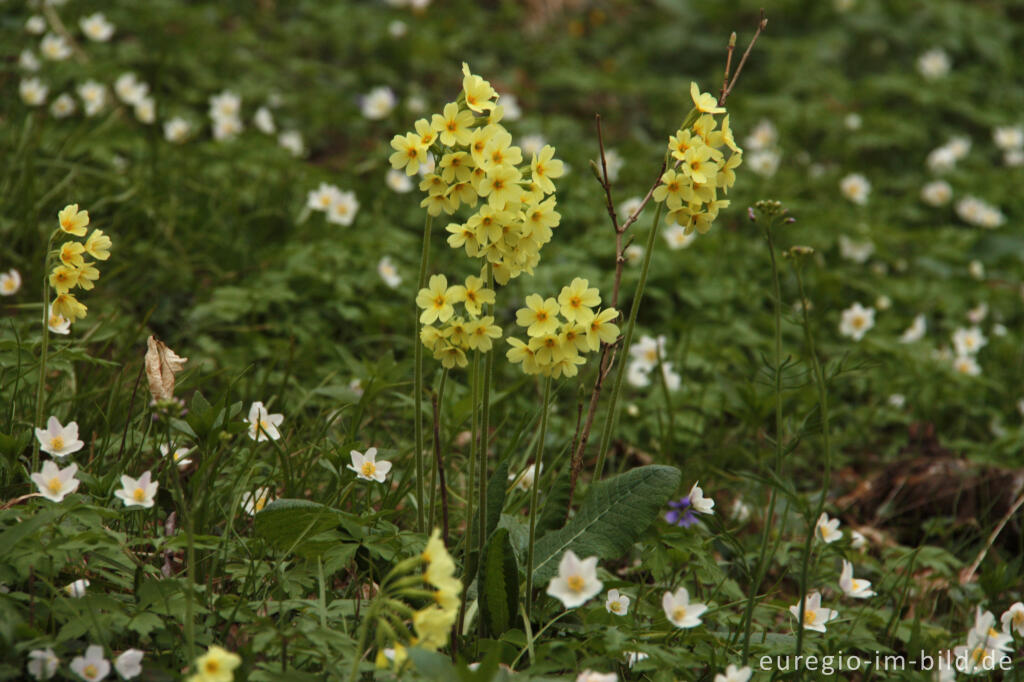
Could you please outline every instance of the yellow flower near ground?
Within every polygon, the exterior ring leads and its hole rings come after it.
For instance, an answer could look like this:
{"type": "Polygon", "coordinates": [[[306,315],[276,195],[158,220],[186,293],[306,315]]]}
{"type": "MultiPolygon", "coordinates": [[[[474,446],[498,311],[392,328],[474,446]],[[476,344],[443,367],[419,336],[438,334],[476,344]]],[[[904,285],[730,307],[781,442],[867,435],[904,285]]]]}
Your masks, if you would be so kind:
{"type": "Polygon", "coordinates": [[[188,678],[188,682],[232,682],[234,678],[234,670],[241,664],[241,657],[217,645],[212,645],[205,654],[199,657],[196,661],[197,672],[188,678]]]}
{"type": "Polygon", "coordinates": [[[87,307],[81,303],[71,293],[60,293],[54,300],[51,308],[51,312],[72,321],[86,317],[87,311],[87,307]]]}

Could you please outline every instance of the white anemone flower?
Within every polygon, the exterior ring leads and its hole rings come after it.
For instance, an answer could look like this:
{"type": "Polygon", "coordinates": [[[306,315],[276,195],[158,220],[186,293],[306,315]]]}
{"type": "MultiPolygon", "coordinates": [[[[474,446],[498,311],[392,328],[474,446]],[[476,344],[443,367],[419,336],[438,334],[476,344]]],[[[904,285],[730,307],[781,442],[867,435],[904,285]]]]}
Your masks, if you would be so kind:
{"type": "Polygon", "coordinates": [[[628,612],[629,607],[631,600],[629,596],[622,594],[616,589],[612,589],[607,592],[605,607],[608,612],[620,616],[625,616],[628,612]]]}
{"type": "Polygon", "coordinates": [[[164,122],[164,136],[167,141],[176,144],[180,144],[186,141],[190,133],[191,126],[187,120],[181,117],[174,117],[164,122]]]}
{"type": "Polygon", "coordinates": [[[748,666],[739,668],[734,664],[729,664],[724,673],[716,674],[714,682],[748,682],[752,674],[752,669],[748,666]]]}
{"type": "Polygon", "coordinates": [[[597,577],[597,569],[598,557],[593,556],[580,560],[572,550],[567,550],[563,555],[560,561],[558,574],[552,578],[546,590],[547,594],[560,600],[567,609],[575,608],[587,602],[601,591],[603,584],[597,577]]]}
{"type": "Polygon", "coordinates": [[[370,447],[364,454],[354,450],[350,451],[350,455],[352,462],[346,467],[355,472],[359,479],[376,481],[380,483],[384,483],[387,475],[392,467],[392,463],[387,461],[376,461],[377,447],[370,447]]]}
{"type": "Polygon", "coordinates": [[[50,112],[53,117],[59,119],[68,117],[74,114],[76,109],[76,102],[70,94],[63,93],[51,102],[50,108],[50,112]]]}
{"type": "Polygon", "coordinates": [[[402,278],[398,273],[397,269],[390,257],[391,256],[384,256],[379,261],[377,267],[378,274],[388,287],[393,289],[398,287],[402,283],[402,278]]]}
{"type": "Polygon", "coordinates": [[[293,130],[281,132],[278,136],[278,145],[282,148],[289,152],[292,156],[297,158],[303,156],[305,152],[305,148],[303,138],[300,132],[293,130]]]}
{"type": "Polygon", "coordinates": [[[840,189],[843,196],[853,203],[860,205],[866,204],[871,190],[871,185],[867,178],[860,174],[855,174],[846,175],[840,182],[840,189]]]}
{"type": "Polygon", "coordinates": [[[0,295],[5,296],[10,296],[16,293],[20,290],[22,282],[20,274],[16,269],[12,269],[6,272],[0,272],[0,295]]]}
{"type": "Polygon", "coordinates": [[[55,61],[64,60],[71,56],[71,48],[66,39],[62,36],[53,33],[49,33],[43,37],[40,46],[40,52],[44,58],[55,61]]]}
{"type": "Polygon", "coordinates": [[[843,533],[838,529],[840,522],[839,518],[830,519],[827,513],[823,512],[817,520],[815,528],[815,534],[823,540],[827,545],[842,538],[843,533]]]}
{"type": "Polygon", "coordinates": [[[974,355],[989,342],[978,327],[967,328],[960,328],[955,331],[952,337],[954,348],[956,353],[961,356],[974,355]]]}
{"type": "Polygon", "coordinates": [[[87,648],[84,657],[75,657],[70,664],[71,669],[80,677],[88,682],[96,682],[103,679],[109,675],[111,668],[111,664],[104,657],[103,647],[98,645],[92,645],[87,648]]]}
{"type": "MultiPolygon", "coordinates": [[[[508,480],[511,481],[513,486],[523,491],[527,491],[531,490],[535,482],[536,476],[536,464],[530,464],[523,471],[518,474],[514,473],[508,475],[508,480]]],[[[543,464],[541,464],[540,471],[543,472],[543,464]]]]}
{"type": "Polygon", "coordinates": [[[24,79],[19,82],[19,94],[24,103],[29,106],[40,106],[45,103],[49,89],[39,78],[33,77],[24,79]]]}
{"type": "Polygon", "coordinates": [[[698,233],[695,231],[688,233],[683,225],[674,224],[664,229],[663,236],[667,243],[670,250],[678,250],[686,248],[692,244],[696,239],[698,233]]]}
{"type": "Polygon", "coordinates": [[[32,15],[27,20],[25,24],[25,30],[29,33],[35,35],[40,35],[46,30],[47,26],[46,20],[41,15],[32,15]]]}
{"type": "Polygon", "coordinates": [[[875,309],[862,306],[859,302],[855,302],[852,306],[842,312],[839,328],[840,334],[851,338],[855,341],[861,340],[867,331],[871,329],[875,323],[875,309]]]}
{"type": "Polygon", "coordinates": [[[662,601],[663,610],[668,620],[677,627],[686,629],[696,627],[702,623],[700,616],[707,610],[707,605],[700,603],[690,603],[688,592],[685,587],[680,587],[674,592],[665,592],[662,601]]]}
{"type": "Polygon", "coordinates": [[[943,180],[937,180],[928,183],[922,187],[921,194],[921,199],[927,204],[931,206],[937,207],[945,205],[952,199],[953,191],[951,185],[947,182],[943,180]]]}
{"type": "Polygon", "coordinates": [[[46,649],[39,649],[30,651],[28,655],[29,661],[27,665],[27,670],[32,677],[37,680],[45,680],[55,676],[61,661],[50,647],[46,649]]]}
{"type": "Polygon", "coordinates": [[[278,429],[284,418],[282,414],[269,414],[261,401],[252,402],[246,421],[249,425],[249,437],[258,442],[264,442],[268,440],[277,440],[281,437],[278,429]]]}
{"type": "Polygon", "coordinates": [[[326,212],[340,197],[341,191],[337,186],[322,182],[316,189],[309,192],[307,198],[307,207],[313,210],[317,210],[326,212]]]}
{"type": "Polygon", "coordinates": [[[917,342],[923,338],[927,330],[926,317],[922,314],[918,314],[914,319],[911,325],[902,334],[899,341],[904,344],[917,342]]]}
{"type": "Polygon", "coordinates": [[[372,88],[372,90],[361,98],[360,107],[364,117],[371,120],[380,120],[386,118],[392,111],[397,103],[397,99],[390,87],[384,86],[372,88]]]}
{"type": "Polygon", "coordinates": [[[47,325],[50,332],[56,334],[63,335],[67,335],[70,333],[71,321],[59,314],[55,314],[52,309],[52,305],[50,305],[48,309],[48,320],[47,325]]]}
{"type": "Polygon", "coordinates": [[[844,593],[848,596],[853,598],[864,599],[876,595],[876,592],[870,589],[871,585],[869,581],[853,578],[853,567],[851,562],[843,559],[841,575],[839,580],[839,584],[844,593]]]}
{"type": "MultiPolygon", "coordinates": [[[[808,630],[812,630],[823,633],[826,632],[826,624],[839,616],[837,611],[821,607],[821,596],[819,592],[813,592],[806,596],[804,602],[803,627],[808,630]]],[[[791,613],[799,622],[800,614],[800,603],[789,607],[791,613]]]]}
{"type": "Polygon", "coordinates": [[[160,444],[159,449],[162,456],[170,456],[175,465],[181,470],[186,469],[193,461],[187,457],[191,452],[193,448],[179,447],[172,449],[166,444],[160,444]]]}
{"type": "Polygon", "coordinates": [[[133,648],[123,652],[114,660],[114,667],[118,674],[125,679],[131,679],[140,675],[142,671],[141,662],[144,656],[144,652],[138,649],[133,648]]]}
{"type": "Polygon", "coordinates": [[[969,376],[977,376],[981,374],[981,368],[974,357],[969,355],[958,355],[953,360],[953,368],[957,373],[969,376]]]}
{"type": "Polygon", "coordinates": [[[87,579],[79,579],[63,587],[63,590],[70,598],[81,599],[87,594],[87,589],[91,582],[87,579]]]}
{"type": "Polygon", "coordinates": [[[77,93],[83,102],[85,116],[90,117],[96,116],[103,110],[106,104],[107,94],[107,89],[105,85],[93,80],[88,80],[78,86],[77,93]]]}
{"type": "Polygon", "coordinates": [[[108,21],[103,13],[98,12],[81,18],[79,23],[84,35],[92,41],[101,42],[106,42],[112,37],[115,31],[115,27],[112,23],[108,21]]]}
{"type": "Polygon", "coordinates": [[[265,106],[260,106],[254,115],[253,122],[256,128],[261,132],[268,135],[272,135],[276,133],[276,126],[271,111],[265,106]]]}
{"type": "Polygon", "coordinates": [[[389,169],[386,175],[386,185],[393,191],[400,194],[410,192],[413,188],[413,184],[410,178],[402,171],[394,169],[389,169]]]}
{"type": "Polygon", "coordinates": [[[80,450],[84,447],[84,442],[78,439],[78,425],[74,420],[64,427],[55,416],[51,416],[48,421],[46,429],[35,428],[35,433],[41,450],[56,457],[63,457],[80,450]]]}
{"type": "Polygon", "coordinates": [[[940,79],[948,74],[951,68],[951,61],[949,55],[941,48],[934,48],[920,55],[917,61],[917,71],[927,80],[932,81],[940,79]]]}
{"type": "Polygon", "coordinates": [[[359,209],[359,203],[354,192],[348,191],[343,191],[338,193],[334,201],[327,210],[327,218],[328,222],[346,226],[351,225],[359,209]]]}
{"type": "Polygon", "coordinates": [[[133,72],[126,72],[117,78],[114,85],[114,89],[116,94],[125,104],[134,105],[142,99],[148,96],[149,87],[146,83],[139,81],[133,72]]]}
{"type": "Polygon", "coordinates": [[[1001,615],[1000,619],[1005,633],[1009,633],[1014,630],[1020,636],[1024,637],[1024,603],[1018,601],[1012,605],[1001,615]]]}
{"type": "Polygon", "coordinates": [[[587,669],[578,674],[575,682],[617,682],[618,678],[617,673],[601,673],[587,669]]]}
{"type": "Polygon", "coordinates": [[[74,477],[77,472],[77,464],[73,463],[64,469],[60,468],[55,461],[49,460],[43,464],[41,472],[32,474],[30,478],[36,485],[42,496],[54,502],[60,503],[65,496],[77,490],[81,481],[74,477]]]}
{"type": "Polygon", "coordinates": [[[244,510],[251,516],[263,510],[267,504],[274,500],[273,494],[273,490],[268,487],[260,487],[251,492],[246,492],[241,499],[241,503],[244,510]]]}
{"type": "Polygon", "coordinates": [[[713,499],[704,496],[698,480],[691,488],[687,496],[691,507],[695,512],[703,514],[713,515],[715,503],[713,499]]]}
{"type": "Polygon", "coordinates": [[[120,477],[122,488],[114,492],[115,496],[121,499],[126,507],[138,506],[144,508],[151,508],[154,504],[154,500],[159,486],[158,482],[152,480],[151,471],[146,471],[137,479],[124,475],[120,477]]]}

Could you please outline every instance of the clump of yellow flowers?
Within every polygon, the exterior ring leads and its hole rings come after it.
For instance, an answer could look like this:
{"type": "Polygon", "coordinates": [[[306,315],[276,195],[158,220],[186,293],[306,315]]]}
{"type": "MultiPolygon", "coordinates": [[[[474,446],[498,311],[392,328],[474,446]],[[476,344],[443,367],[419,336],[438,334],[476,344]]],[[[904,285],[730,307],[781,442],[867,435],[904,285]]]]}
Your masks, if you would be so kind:
{"type": "Polygon", "coordinates": [[[585,362],[584,353],[598,351],[602,343],[611,343],[619,337],[619,327],[613,323],[619,314],[614,308],[598,309],[601,299],[598,289],[590,287],[587,279],[576,278],[567,286],[563,287],[557,298],[544,298],[538,294],[531,294],[525,298],[526,307],[517,310],[517,324],[525,328],[530,341],[524,342],[514,337],[507,338],[511,347],[505,355],[511,363],[522,364],[523,371],[528,374],[540,374],[556,378],[560,376],[572,377],[578,373],[578,366],[585,362]]]}
{"type": "Polygon", "coordinates": [[[486,287],[482,278],[474,276],[467,277],[464,285],[448,286],[448,279],[443,275],[433,275],[427,286],[419,291],[416,301],[418,306],[423,309],[420,318],[422,326],[420,337],[424,345],[433,352],[435,359],[440,360],[445,368],[464,367],[468,364],[466,351],[473,350],[489,352],[493,344],[492,340],[501,337],[501,330],[494,322],[494,316],[483,314],[482,304],[495,304],[495,291],[486,287]],[[466,316],[455,314],[454,304],[462,304],[466,316]],[[434,322],[444,323],[442,327],[433,326],[434,322]]]}
{"type": "Polygon", "coordinates": [[[421,554],[396,565],[381,586],[381,597],[375,604],[384,604],[378,621],[377,638],[378,650],[376,664],[380,667],[400,669],[407,658],[406,647],[412,645],[434,652],[447,644],[461,604],[462,583],[455,577],[455,563],[441,539],[439,530],[435,529],[421,554]],[[407,598],[426,604],[417,610],[407,606],[400,598],[407,598]],[[404,624],[405,620],[411,620],[415,635],[410,634],[404,624]]]}
{"type": "MultiPolygon", "coordinates": [[[[77,300],[71,289],[91,290],[95,287],[94,282],[101,276],[95,261],[106,261],[110,257],[111,239],[100,230],[94,229],[83,243],[72,239],[64,242],[51,256],[56,256],[58,262],[49,275],[49,284],[56,294],[51,306],[51,315],[62,316],[71,322],[86,317],[87,307],[77,300]],[[93,257],[94,261],[86,260],[86,256],[93,257]]],[[[69,204],[58,213],[59,228],[54,235],[64,234],[73,237],[85,237],[90,220],[88,211],[80,210],[78,204],[69,204]]]]}
{"type": "Polygon", "coordinates": [[[718,198],[719,188],[725,193],[736,181],[735,170],[742,163],[742,150],[737,146],[726,114],[721,120],[720,127],[715,115],[727,112],[710,94],[700,92],[696,83],[691,83],[691,95],[695,108],[679,130],[669,138],[668,151],[673,162],[671,167],[663,174],[660,185],[654,190],[652,198],[658,202],[666,202],[669,220],[684,227],[687,235],[695,230],[702,234],[707,232],[721,209],[729,205],[730,201],[718,198]],[[731,152],[727,160],[723,151],[726,147],[731,152]]]}
{"type": "Polygon", "coordinates": [[[470,72],[468,65],[463,64],[463,91],[457,101],[446,104],[441,112],[415,122],[415,131],[397,135],[390,142],[395,151],[390,158],[391,166],[413,176],[431,153],[436,162],[433,172],[426,175],[419,188],[428,194],[421,203],[431,216],[452,215],[461,205],[480,209],[464,223],[450,223],[446,228],[451,248],[463,248],[470,257],[483,259],[482,279],[489,264],[495,281],[503,285],[523,272],[531,274],[540,257],[540,248],[552,238],[552,229],[559,224],[560,216],[555,210],[554,181],[564,173],[563,162],[554,158],[555,148],[546,145],[528,160],[524,160],[521,148],[512,144],[512,136],[500,122],[504,114],[491,83],[470,72]]]}

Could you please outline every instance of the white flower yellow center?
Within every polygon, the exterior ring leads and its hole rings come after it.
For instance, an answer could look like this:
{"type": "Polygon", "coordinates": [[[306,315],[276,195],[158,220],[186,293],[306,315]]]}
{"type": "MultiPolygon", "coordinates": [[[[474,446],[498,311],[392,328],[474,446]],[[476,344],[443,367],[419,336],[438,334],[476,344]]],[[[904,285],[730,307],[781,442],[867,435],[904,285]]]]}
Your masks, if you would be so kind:
{"type": "Polygon", "coordinates": [[[51,448],[55,450],[62,450],[65,446],[65,442],[63,436],[54,436],[51,440],[51,448]]]}
{"type": "Polygon", "coordinates": [[[683,606],[676,606],[672,612],[672,619],[675,621],[680,621],[684,620],[687,614],[687,609],[683,606]]]}
{"type": "Polygon", "coordinates": [[[817,618],[817,613],[813,610],[805,610],[804,616],[804,620],[805,624],[814,624],[817,618]]]}
{"type": "Polygon", "coordinates": [[[855,579],[851,581],[851,590],[854,591],[859,591],[861,588],[861,582],[855,579]]]}
{"type": "Polygon", "coordinates": [[[362,475],[369,477],[373,477],[376,471],[376,467],[374,462],[367,461],[362,465],[361,470],[362,475]]]}
{"type": "Polygon", "coordinates": [[[145,500],[146,496],[145,490],[141,487],[136,487],[132,494],[133,499],[137,502],[141,502],[145,500]]]}
{"type": "Polygon", "coordinates": [[[584,578],[577,574],[567,577],[567,587],[574,592],[582,592],[585,584],[584,578]]]}
{"type": "Polygon", "coordinates": [[[851,320],[851,324],[855,329],[859,329],[865,326],[866,320],[863,316],[859,315],[855,315],[851,320]]]}
{"type": "Polygon", "coordinates": [[[265,506],[267,502],[267,498],[265,495],[259,497],[254,504],[254,510],[257,512],[262,511],[265,506]]]}
{"type": "Polygon", "coordinates": [[[87,679],[94,679],[98,674],[98,669],[94,664],[90,664],[85,666],[83,670],[83,676],[87,679]]]}
{"type": "Polygon", "coordinates": [[[260,429],[265,432],[269,432],[271,425],[265,420],[261,419],[259,422],[260,429]]]}
{"type": "Polygon", "coordinates": [[[617,613],[623,610],[622,607],[622,603],[617,600],[610,602],[609,607],[611,611],[617,613]]]}
{"type": "Polygon", "coordinates": [[[60,492],[63,487],[63,484],[60,478],[55,476],[50,479],[47,486],[50,492],[56,494],[60,492]]]}
{"type": "Polygon", "coordinates": [[[9,291],[13,292],[15,288],[15,284],[13,278],[5,278],[2,283],[3,288],[5,291],[9,291]]]}

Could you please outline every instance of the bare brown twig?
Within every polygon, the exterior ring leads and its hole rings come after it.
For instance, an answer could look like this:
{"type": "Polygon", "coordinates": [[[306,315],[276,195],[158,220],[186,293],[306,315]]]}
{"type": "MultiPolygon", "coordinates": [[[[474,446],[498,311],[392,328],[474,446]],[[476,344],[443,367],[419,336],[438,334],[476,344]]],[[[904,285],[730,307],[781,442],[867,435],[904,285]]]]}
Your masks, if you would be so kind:
{"type": "MultiPolygon", "coordinates": [[[[762,8],[760,12],[760,17],[757,28],[746,49],[743,54],[734,74],[729,82],[727,87],[723,83],[723,90],[718,101],[719,106],[724,105],[728,96],[734,88],[742,70],[759,36],[767,28],[767,18],[765,10],[762,8]]],[[[729,64],[731,61],[733,47],[730,43],[729,52],[727,58],[726,79],[728,79],[729,64]]]]}

